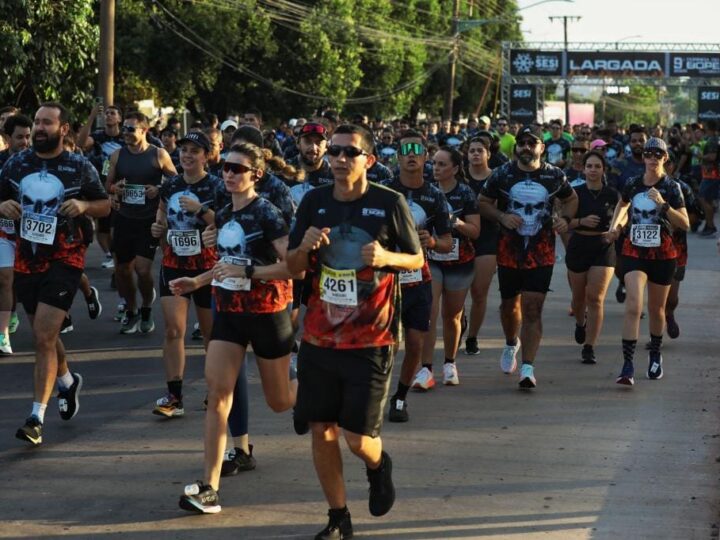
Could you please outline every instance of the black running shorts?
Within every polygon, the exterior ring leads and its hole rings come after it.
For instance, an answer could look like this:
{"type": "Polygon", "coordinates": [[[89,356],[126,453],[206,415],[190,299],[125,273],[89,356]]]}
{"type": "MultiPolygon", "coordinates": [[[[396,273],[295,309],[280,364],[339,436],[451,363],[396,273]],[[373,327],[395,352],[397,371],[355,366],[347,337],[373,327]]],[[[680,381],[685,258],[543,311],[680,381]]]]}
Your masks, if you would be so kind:
{"type": "Polygon", "coordinates": [[[498,275],[499,287],[502,299],[510,299],[514,298],[523,292],[536,292],[546,294],[549,289],[553,272],[553,266],[546,266],[529,269],[517,269],[508,267],[498,266],[498,275]]]}
{"type": "Polygon", "coordinates": [[[389,391],[393,361],[392,347],[388,346],[374,348],[352,349],[332,349],[318,347],[302,341],[298,356],[298,390],[295,414],[298,419],[310,422],[336,423],[343,429],[353,433],[375,437],[379,436],[382,425],[384,409],[389,391]]]}
{"type": "Polygon", "coordinates": [[[587,235],[583,235],[575,233],[570,238],[568,245],[565,259],[568,270],[578,273],[582,273],[587,272],[592,266],[605,267],[615,267],[616,261],[616,254],[615,249],[612,243],[603,242],[600,235],[593,236],[587,235]]]}
{"type": "Polygon", "coordinates": [[[622,256],[622,266],[623,276],[630,272],[637,271],[645,273],[649,282],[659,285],[667,286],[670,285],[675,274],[676,268],[676,259],[662,260],[641,259],[627,256],[622,256]]]}
{"type": "Polygon", "coordinates": [[[150,230],[155,218],[138,220],[125,217],[117,213],[114,220],[114,226],[112,242],[112,251],[116,256],[118,264],[128,263],[134,260],[137,256],[153,260],[159,243],[159,239],[153,237],[150,230]]]}
{"type": "Polygon", "coordinates": [[[210,341],[216,340],[235,343],[245,348],[251,345],[255,355],[261,358],[270,360],[280,358],[290,354],[294,343],[294,333],[289,312],[286,308],[279,312],[258,314],[248,313],[219,312],[215,313],[210,341]]]}
{"type": "Polygon", "coordinates": [[[83,271],[58,262],[52,262],[45,272],[32,274],[14,273],[14,285],[18,301],[23,304],[25,310],[28,315],[35,315],[39,302],[55,307],[64,311],[68,311],[72,305],[74,297],[77,291],[83,271]]]}
{"type": "Polygon", "coordinates": [[[405,329],[412,329],[427,333],[430,327],[430,320],[432,305],[432,282],[426,282],[418,285],[402,287],[402,323],[405,329]]]}

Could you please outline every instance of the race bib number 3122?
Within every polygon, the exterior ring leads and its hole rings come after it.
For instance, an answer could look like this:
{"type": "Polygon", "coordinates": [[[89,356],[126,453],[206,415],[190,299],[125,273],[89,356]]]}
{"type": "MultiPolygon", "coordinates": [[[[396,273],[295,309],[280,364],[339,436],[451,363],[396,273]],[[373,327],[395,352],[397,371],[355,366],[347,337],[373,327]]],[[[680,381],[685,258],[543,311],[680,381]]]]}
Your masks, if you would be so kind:
{"type": "Polygon", "coordinates": [[[635,224],[631,226],[631,240],[634,245],[641,247],[658,247],[661,245],[660,230],[660,224],[635,224]]]}

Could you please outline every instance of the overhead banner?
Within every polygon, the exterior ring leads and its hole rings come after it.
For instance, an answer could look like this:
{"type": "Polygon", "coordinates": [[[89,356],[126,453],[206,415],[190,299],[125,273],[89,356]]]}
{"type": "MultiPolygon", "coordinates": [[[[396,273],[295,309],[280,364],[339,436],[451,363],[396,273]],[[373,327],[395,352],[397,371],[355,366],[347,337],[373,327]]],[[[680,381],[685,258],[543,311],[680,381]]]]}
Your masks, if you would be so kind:
{"type": "Polygon", "coordinates": [[[720,87],[706,87],[698,87],[698,120],[700,121],[715,120],[720,119],[720,87]]]}
{"type": "Polygon", "coordinates": [[[670,53],[670,76],[703,77],[720,77],[720,53],[670,53]]]}
{"type": "Polygon", "coordinates": [[[547,51],[547,52],[535,50],[512,50],[510,62],[511,66],[510,70],[512,76],[562,76],[563,59],[563,55],[562,51],[547,51]]]}
{"type": "Polygon", "coordinates": [[[510,109],[509,113],[510,119],[518,122],[522,124],[529,124],[536,121],[538,108],[537,99],[537,91],[535,85],[530,85],[512,84],[510,91],[510,109]]]}
{"type": "Polygon", "coordinates": [[[655,76],[660,77],[665,75],[665,65],[666,57],[665,53],[610,51],[599,51],[595,52],[567,52],[567,76],[614,77],[620,76],[627,77],[644,77],[655,76]]]}

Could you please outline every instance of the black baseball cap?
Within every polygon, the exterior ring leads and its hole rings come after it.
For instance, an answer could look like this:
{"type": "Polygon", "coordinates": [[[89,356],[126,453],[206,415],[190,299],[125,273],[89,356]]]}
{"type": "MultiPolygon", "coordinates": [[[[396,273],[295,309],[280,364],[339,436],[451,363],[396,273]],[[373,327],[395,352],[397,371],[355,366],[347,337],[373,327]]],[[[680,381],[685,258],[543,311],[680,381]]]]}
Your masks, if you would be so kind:
{"type": "Polygon", "coordinates": [[[525,126],[519,130],[516,136],[516,141],[520,141],[529,137],[539,142],[542,142],[542,140],[530,126],[525,126]]]}
{"type": "Polygon", "coordinates": [[[209,152],[211,148],[211,144],[209,139],[205,133],[197,131],[188,132],[184,137],[177,141],[177,145],[180,146],[185,143],[188,142],[194,143],[204,149],[204,150],[209,152]]]}

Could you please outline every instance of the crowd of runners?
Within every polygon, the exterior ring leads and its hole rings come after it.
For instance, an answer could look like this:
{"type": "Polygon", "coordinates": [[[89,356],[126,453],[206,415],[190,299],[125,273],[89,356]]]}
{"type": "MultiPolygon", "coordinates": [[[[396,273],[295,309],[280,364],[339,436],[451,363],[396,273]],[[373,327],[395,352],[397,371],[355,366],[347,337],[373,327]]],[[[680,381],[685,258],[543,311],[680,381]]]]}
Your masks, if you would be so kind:
{"type": "Polygon", "coordinates": [[[393,506],[392,460],[379,438],[383,420],[409,422],[409,390],[430,391],[435,385],[434,346],[440,317],[444,359],[436,378],[448,387],[460,384],[459,351],[477,356],[492,277],[497,274],[501,298],[500,319],[505,341],[498,366],[524,391],[538,387],[536,362],[542,341],[543,306],[563,244],[578,363],[618,363],[617,384],[633,386],[641,318],[648,317],[649,334],[646,376],[653,381],[663,378],[662,339],[681,335],[675,313],[687,262],[687,232],[715,238],[714,210],[720,191],[717,125],[631,126],[563,126],[561,121],[523,126],[502,117],[453,122],[368,121],[364,116],[342,119],[330,110],[290,121],[273,130],[263,130],[261,111],[251,109],[220,122],[213,116],[182,133],[176,119],[154,127],[143,113],[95,106],[85,124],[72,128],[67,110],[59,103],[43,103],[31,119],[11,107],[0,110],[4,148],[0,162],[0,354],[12,355],[10,336],[18,326],[15,303],[21,303],[31,323],[35,349],[32,411],[15,436],[33,445],[41,444],[47,406],[56,386],[60,418],[70,421],[78,412],[83,376],[69,367],[60,334],[73,328],[68,312],[79,288],[93,319],[102,315],[99,293],[84,274],[86,249],[96,239],[118,295],[118,333],[149,333],[155,331],[154,304],[157,295],[164,323],[163,357],[166,389],[151,412],[169,419],[184,416],[183,381],[189,310],[194,303],[198,324],[192,335],[204,341],[206,388],[204,479],[185,488],[179,507],[195,513],[219,513],[220,479],[256,468],[248,426],[249,405],[245,355],[251,346],[267,403],[276,413],[292,409],[294,429],[299,435],[311,433],[313,462],[329,508],[328,524],[315,538],[351,538],[352,530],[342,470],[340,438],[367,467],[370,514],[384,516],[393,506]],[[616,299],[626,305],[617,358],[597,358],[594,347],[602,331],[604,298],[616,278],[616,299]],[[403,356],[396,388],[391,392],[391,374],[396,354],[403,356]],[[161,250],[160,274],[152,261],[161,250]],[[99,115],[105,127],[92,129],[99,115]]]}

